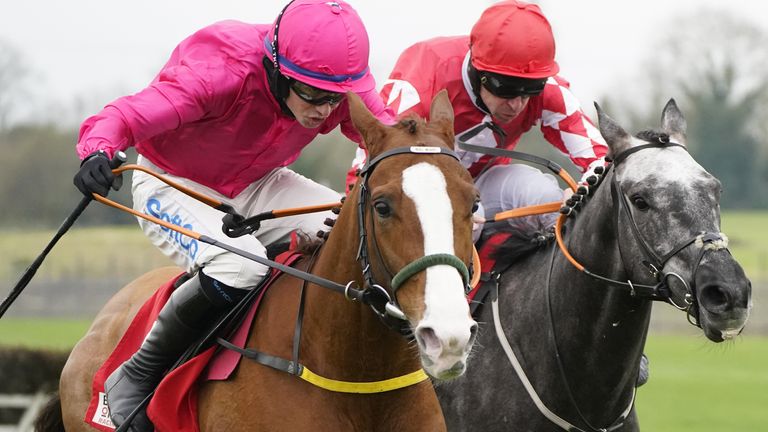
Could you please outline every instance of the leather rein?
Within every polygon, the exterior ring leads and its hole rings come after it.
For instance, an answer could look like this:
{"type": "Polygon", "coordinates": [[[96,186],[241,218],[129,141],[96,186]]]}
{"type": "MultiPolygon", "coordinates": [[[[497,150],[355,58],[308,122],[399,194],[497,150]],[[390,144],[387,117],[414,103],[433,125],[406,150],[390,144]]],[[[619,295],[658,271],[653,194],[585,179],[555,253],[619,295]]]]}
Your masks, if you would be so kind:
{"type": "MultiPolygon", "coordinates": [[[[559,250],[576,269],[595,279],[606,282],[611,286],[628,289],[630,296],[666,302],[678,309],[686,311],[687,319],[691,324],[699,326],[697,297],[694,284],[689,285],[678,273],[663,271],[665,264],[673,257],[692,244],[700,244],[701,250],[692,273],[693,281],[705,251],[719,247],[705,247],[709,244],[724,241],[722,233],[702,232],[683,241],[670,251],[662,255],[657,254],[644,238],[631,213],[627,199],[615,174],[610,171],[632,154],[648,148],[682,147],[687,150],[682,144],[660,140],[656,142],[630,148],[616,156],[611,164],[597,174],[596,180],[587,186],[577,186],[566,178],[567,173],[557,165],[545,159],[506,149],[490,148],[459,142],[459,147],[465,150],[502,157],[511,157],[545,166],[562,177],[573,190],[585,196],[599,184],[601,179],[611,174],[611,197],[616,204],[614,221],[617,226],[621,213],[627,217],[634,237],[639,244],[644,258],[642,262],[657,283],[653,286],[608,278],[591,272],[573,258],[563,240],[563,226],[568,217],[576,214],[571,207],[562,207],[555,228],[555,237],[559,250]],[[667,281],[671,278],[676,278],[684,285],[686,292],[682,305],[676,304],[667,281]]],[[[495,279],[492,307],[497,338],[531,399],[542,414],[551,422],[566,431],[586,432],[570,423],[550,410],[539,397],[521,365],[502,328],[498,304],[499,274],[495,279]]],[[[578,407],[567,379],[555,338],[556,358],[560,375],[566,385],[567,396],[588,431],[593,432],[606,432],[620,429],[633,409],[636,393],[634,388],[627,406],[609,426],[602,428],[594,427],[585,417],[578,407]]],[[[495,220],[541,213],[534,207],[522,208],[496,215],[495,220]]],[[[547,308],[552,328],[554,323],[549,293],[556,249],[553,249],[552,259],[547,278],[547,308]]]]}
{"type": "MultiPolygon", "coordinates": [[[[133,209],[94,193],[93,198],[101,203],[154,223],[207,244],[213,245],[295,277],[342,294],[350,301],[358,301],[367,305],[391,327],[398,329],[402,327],[406,318],[396,301],[396,291],[405,281],[417,273],[436,265],[450,265],[458,270],[466,287],[470,287],[470,275],[466,264],[453,254],[434,254],[421,257],[407,265],[396,274],[388,284],[393,291],[391,297],[387,290],[373,280],[367,247],[367,235],[364,224],[368,198],[368,181],[377,164],[387,158],[398,155],[409,154],[447,155],[458,160],[458,156],[451,150],[439,147],[411,146],[391,149],[368,161],[361,171],[361,183],[358,207],[358,216],[360,243],[357,257],[361,264],[364,281],[363,289],[353,287],[355,282],[351,281],[344,285],[282,264],[240,249],[210,237],[133,209]]],[[[301,208],[270,211],[248,218],[238,214],[231,206],[181,185],[140,165],[130,164],[112,170],[115,175],[121,176],[123,172],[131,170],[141,171],[150,175],[185,194],[224,213],[222,231],[231,238],[253,233],[259,229],[261,221],[273,218],[326,210],[339,206],[339,203],[301,208]]]]}
{"type": "Polygon", "coordinates": [[[724,241],[723,233],[701,232],[684,240],[666,254],[661,255],[654,251],[642,234],[630,210],[630,205],[615,174],[615,168],[631,154],[650,148],[658,148],[679,147],[687,150],[685,146],[672,142],[658,142],[633,147],[616,156],[611,164],[606,167],[605,177],[611,174],[611,193],[615,206],[614,222],[617,226],[621,213],[627,218],[634,238],[640,246],[644,258],[641,262],[656,282],[654,285],[636,283],[629,279],[625,281],[605,277],[590,271],[572,257],[562,237],[562,228],[571,211],[563,209],[556,223],[555,234],[557,243],[562,253],[571,264],[586,275],[607,283],[611,286],[627,289],[631,296],[665,302],[680,310],[685,311],[689,322],[698,327],[698,307],[695,283],[689,285],[683,277],[676,273],[663,270],[668,261],[693,243],[701,246],[701,250],[690,277],[695,281],[695,275],[706,251],[718,249],[720,246],[706,247],[724,241]],[[668,280],[677,279],[686,289],[682,304],[675,302],[668,280]],[[614,168],[614,173],[609,172],[614,168]]]}
{"type": "MultiPolygon", "coordinates": [[[[390,157],[405,154],[423,154],[444,155],[452,157],[458,161],[459,158],[454,151],[440,147],[412,146],[391,149],[366,162],[359,172],[360,180],[358,206],[358,226],[360,239],[357,256],[361,264],[365,290],[368,296],[368,303],[383,320],[389,326],[402,331],[401,325],[384,318],[393,317],[405,322],[405,316],[397,303],[397,291],[407,279],[431,266],[440,265],[448,265],[453,267],[458,271],[462,278],[466,294],[471,288],[469,272],[467,265],[453,254],[444,253],[425,255],[406,265],[391,278],[389,285],[391,293],[375,281],[371,271],[370,254],[368,250],[367,233],[365,227],[366,216],[370,194],[368,183],[371,175],[381,161],[390,157]]],[[[372,232],[374,249],[378,260],[388,274],[392,275],[384,262],[375,237],[375,224],[372,224],[373,228],[372,232]]]]}

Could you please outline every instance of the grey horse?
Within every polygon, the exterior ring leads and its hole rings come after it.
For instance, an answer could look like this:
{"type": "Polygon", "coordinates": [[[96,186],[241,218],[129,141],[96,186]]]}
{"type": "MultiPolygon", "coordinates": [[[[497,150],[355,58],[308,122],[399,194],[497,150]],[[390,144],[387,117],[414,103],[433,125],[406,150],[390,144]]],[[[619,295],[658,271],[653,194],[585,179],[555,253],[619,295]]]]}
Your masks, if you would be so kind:
{"type": "Polygon", "coordinates": [[[539,248],[526,239],[513,238],[500,258],[510,263],[479,309],[478,321],[484,323],[478,338],[473,368],[461,378],[436,387],[450,431],[637,431],[640,426],[633,406],[639,360],[645,344],[653,300],[663,300],[686,311],[688,317],[713,343],[731,339],[742,331],[751,309],[751,285],[743,270],[727,249],[727,237],[720,232],[719,198],[722,185],[686,152],[686,122],[673,99],[668,102],[662,113],[662,129],[631,136],[597,106],[600,131],[608,143],[613,162],[606,171],[598,188],[595,184],[576,206],[576,216],[564,222],[564,253],[553,241],[539,248]]]}

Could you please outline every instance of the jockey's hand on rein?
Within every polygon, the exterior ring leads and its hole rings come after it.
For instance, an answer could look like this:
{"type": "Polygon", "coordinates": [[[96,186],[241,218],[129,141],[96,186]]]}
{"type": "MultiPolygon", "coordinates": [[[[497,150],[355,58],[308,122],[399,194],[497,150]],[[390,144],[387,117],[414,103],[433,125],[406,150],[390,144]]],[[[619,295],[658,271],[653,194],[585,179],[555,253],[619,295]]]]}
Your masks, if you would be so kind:
{"type": "Polygon", "coordinates": [[[90,154],[85,158],[81,164],[79,171],[75,175],[73,180],[75,186],[87,197],[91,197],[93,192],[103,196],[107,196],[110,187],[112,187],[115,181],[115,177],[110,166],[110,160],[105,151],[101,150],[90,154]]]}

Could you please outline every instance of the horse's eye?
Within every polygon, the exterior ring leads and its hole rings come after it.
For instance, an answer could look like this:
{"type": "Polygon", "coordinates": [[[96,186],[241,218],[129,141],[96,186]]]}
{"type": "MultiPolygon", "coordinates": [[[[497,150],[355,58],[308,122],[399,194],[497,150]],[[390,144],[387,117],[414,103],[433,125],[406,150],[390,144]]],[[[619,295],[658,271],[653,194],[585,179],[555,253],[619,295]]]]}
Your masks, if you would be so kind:
{"type": "Polygon", "coordinates": [[[479,208],[479,200],[475,200],[472,207],[471,212],[473,215],[479,208]]]}
{"type": "Polygon", "coordinates": [[[648,203],[646,202],[644,198],[638,195],[633,195],[630,199],[633,205],[637,208],[642,211],[648,210],[650,207],[648,203]]]}
{"type": "Polygon", "coordinates": [[[381,201],[378,201],[374,203],[374,208],[377,214],[381,217],[389,217],[391,214],[391,209],[389,205],[385,202],[381,201]]]}

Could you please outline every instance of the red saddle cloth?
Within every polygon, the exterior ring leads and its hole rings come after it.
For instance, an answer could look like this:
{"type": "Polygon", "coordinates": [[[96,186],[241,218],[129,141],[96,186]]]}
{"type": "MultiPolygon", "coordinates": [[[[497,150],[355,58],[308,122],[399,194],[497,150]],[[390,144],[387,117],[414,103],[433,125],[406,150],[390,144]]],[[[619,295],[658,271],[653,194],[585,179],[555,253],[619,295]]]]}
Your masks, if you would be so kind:
{"type": "MultiPolygon", "coordinates": [[[[508,232],[498,232],[493,235],[482,244],[478,252],[481,264],[481,274],[490,274],[496,263],[497,259],[493,255],[497,250],[512,234],[508,232]]],[[[467,296],[467,300],[471,303],[475,298],[484,282],[482,277],[474,287],[470,291],[467,296]]]]}
{"type": "MultiPolygon", "coordinates": [[[[166,375],[159,385],[147,408],[148,415],[158,432],[199,432],[197,402],[198,380],[224,380],[228,378],[239,362],[241,355],[231,350],[217,350],[214,345],[166,375]]],[[[181,274],[162,286],[141,307],[114,350],[94,376],[92,384],[92,396],[84,421],[94,428],[107,432],[111,432],[116,429],[110,418],[104,387],[104,383],[108,376],[133,354],[137,351],[160,311],[174,290],[174,284],[181,274]]],[[[281,272],[273,269],[266,286],[251,306],[244,321],[229,342],[244,348],[250,326],[262,297],[271,283],[281,272]]],[[[301,255],[297,252],[289,251],[277,257],[276,261],[291,266],[301,255]]]]}

